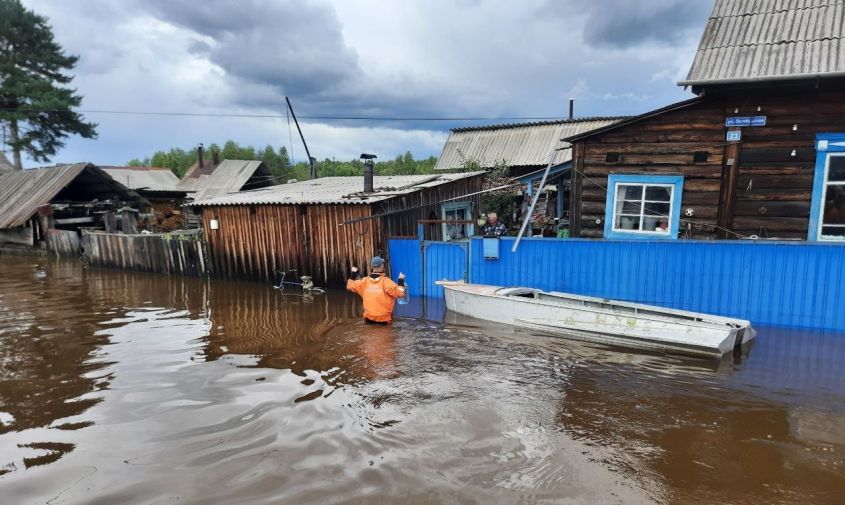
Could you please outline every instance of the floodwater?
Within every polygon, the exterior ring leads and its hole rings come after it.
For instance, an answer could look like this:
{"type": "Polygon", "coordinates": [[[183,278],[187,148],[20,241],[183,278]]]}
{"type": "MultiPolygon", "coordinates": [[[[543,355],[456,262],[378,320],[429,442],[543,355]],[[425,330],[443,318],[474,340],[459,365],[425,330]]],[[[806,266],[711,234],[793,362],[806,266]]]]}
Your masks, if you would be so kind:
{"type": "Polygon", "coordinates": [[[442,322],[438,304],[401,306],[404,317],[390,328],[364,326],[359,319],[360,305],[353,295],[339,292],[310,297],[257,284],[215,282],[82,268],[77,262],[1,257],[0,270],[0,503],[5,504],[227,504],[452,503],[469,504],[612,503],[711,504],[845,504],[845,335],[761,328],[756,344],[742,359],[714,362],[617,350],[502,328],[442,322]]]}

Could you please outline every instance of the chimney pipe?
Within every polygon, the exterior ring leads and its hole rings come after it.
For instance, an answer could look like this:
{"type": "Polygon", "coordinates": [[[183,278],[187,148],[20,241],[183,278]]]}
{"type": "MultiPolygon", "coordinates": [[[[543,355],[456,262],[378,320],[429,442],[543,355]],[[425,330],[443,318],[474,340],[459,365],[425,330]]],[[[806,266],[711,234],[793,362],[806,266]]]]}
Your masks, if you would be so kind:
{"type": "Polygon", "coordinates": [[[363,153],[365,154],[361,154],[360,158],[365,160],[364,163],[364,193],[370,193],[374,192],[373,173],[374,175],[374,164],[373,159],[375,159],[376,155],[363,153]]]}
{"type": "Polygon", "coordinates": [[[213,150],[212,153],[212,157],[213,163],[214,165],[218,165],[220,162],[219,157],[219,153],[217,150],[213,150]]]}
{"type": "Polygon", "coordinates": [[[203,161],[203,145],[204,144],[200,143],[197,148],[198,164],[199,169],[202,169],[204,164],[203,161]]]}
{"type": "Polygon", "coordinates": [[[569,120],[573,120],[574,118],[574,99],[569,99],[569,120]]]}

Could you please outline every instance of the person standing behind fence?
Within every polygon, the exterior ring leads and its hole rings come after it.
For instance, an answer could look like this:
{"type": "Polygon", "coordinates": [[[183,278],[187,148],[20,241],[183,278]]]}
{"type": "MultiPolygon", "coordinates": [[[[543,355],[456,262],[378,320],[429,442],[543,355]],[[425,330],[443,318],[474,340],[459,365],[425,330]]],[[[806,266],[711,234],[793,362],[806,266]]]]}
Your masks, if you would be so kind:
{"type": "Polygon", "coordinates": [[[384,325],[392,323],[392,315],[397,299],[405,295],[404,281],[405,277],[403,273],[398,274],[398,284],[385,275],[384,259],[376,255],[371,261],[371,274],[364,278],[359,278],[358,268],[353,266],[346,286],[347,290],[356,293],[362,297],[364,308],[364,319],[366,324],[379,324],[384,325]]]}
{"type": "Polygon", "coordinates": [[[487,223],[484,227],[482,231],[485,237],[497,237],[502,236],[507,234],[507,229],[504,224],[498,222],[497,218],[497,214],[494,212],[490,212],[487,217],[487,223]]]}

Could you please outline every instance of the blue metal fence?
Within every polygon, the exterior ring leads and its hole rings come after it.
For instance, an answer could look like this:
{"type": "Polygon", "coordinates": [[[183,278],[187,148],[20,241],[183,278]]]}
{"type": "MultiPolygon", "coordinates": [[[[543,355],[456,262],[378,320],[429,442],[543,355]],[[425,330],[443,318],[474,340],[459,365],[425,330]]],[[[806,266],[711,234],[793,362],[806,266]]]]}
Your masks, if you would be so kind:
{"type": "MultiPolygon", "coordinates": [[[[435,247],[425,263],[427,296],[442,296],[442,290],[436,290],[432,281],[443,278],[464,278],[473,283],[512,286],[516,285],[631,301],[748,319],[757,324],[845,330],[845,247],[836,244],[727,241],[631,241],[563,239],[524,239],[516,253],[511,252],[513,238],[502,238],[499,260],[483,259],[481,239],[471,239],[466,258],[435,247]],[[460,276],[468,261],[469,269],[466,276],[460,276]]],[[[416,253],[398,255],[391,240],[391,259],[394,270],[400,265],[407,274],[415,268],[422,278],[422,258],[418,241],[407,240],[416,244],[416,253]]],[[[422,295],[422,290],[412,286],[411,295],[422,295]]]]}
{"type": "Polygon", "coordinates": [[[401,272],[405,273],[410,296],[423,296],[439,298],[443,297],[443,288],[436,285],[436,281],[445,279],[452,280],[468,280],[468,264],[469,242],[457,242],[421,241],[413,239],[402,238],[389,240],[388,246],[391,274],[394,278],[401,272]]]}

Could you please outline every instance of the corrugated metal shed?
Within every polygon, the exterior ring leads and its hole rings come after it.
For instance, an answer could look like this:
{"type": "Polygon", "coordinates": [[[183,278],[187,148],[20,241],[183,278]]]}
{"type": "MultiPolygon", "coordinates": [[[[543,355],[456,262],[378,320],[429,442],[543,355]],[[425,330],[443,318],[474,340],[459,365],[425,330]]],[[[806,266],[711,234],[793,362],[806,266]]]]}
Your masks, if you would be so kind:
{"type": "Polygon", "coordinates": [[[370,204],[459,180],[483,174],[483,171],[450,174],[424,175],[374,176],[374,193],[363,194],[363,177],[328,177],[293,183],[279,185],[268,188],[243,192],[215,198],[196,201],[188,205],[199,206],[247,205],[277,204],[370,204]]]}
{"type": "Polygon", "coordinates": [[[122,167],[104,166],[100,167],[115,180],[127,187],[133,190],[140,190],[156,192],[172,192],[185,193],[187,190],[178,187],[180,183],[179,179],[170,169],[154,167],[122,167]]]}
{"type": "MultiPolygon", "coordinates": [[[[478,127],[453,129],[435,166],[435,170],[453,170],[462,168],[467,161],[475,161],[483,168],[491,168],[500,163],[504,163],[512,167],[545,167],[552,150],[568,146],[561,139],[615,123],[626,118],[622,117],[597,117],[580,119],[514,124],[506,124],[478,127]]],[[[556,152],[553,164],[557,165],[571,161],[571,149],[567,148],[556,152]]]]}
{"type": "Polygon", "coordinates": [[[86,171],[103,183],[112,191],[128,200],[145,201],[134,192],[114,180],[98,167],[87,163],[78,163],[45,168],[32,169],[0,173],[0,229],[10,228],[24,225],[37,211],[38,207],[49,204],[61,191],[86,171]]]}
{"type": "Polygon", "coordinates": [[[204,200],[242,191],[252,177],[261,178],[262,185],[268,185],[277,184],[261,161],[253,160],[230,160],[226,159],[215,167],[211,173],[198,175],[190,173],[180,181],[178,188],[190,192],[197,192],[193,197],[197,200],[204,200]]]}
{"type": "Polygon", "coordinates": [[[845,75],[845,0],[716,0],[687,79],[678,84],[689,85],[766,80],[777,80],[845,75]]]}

